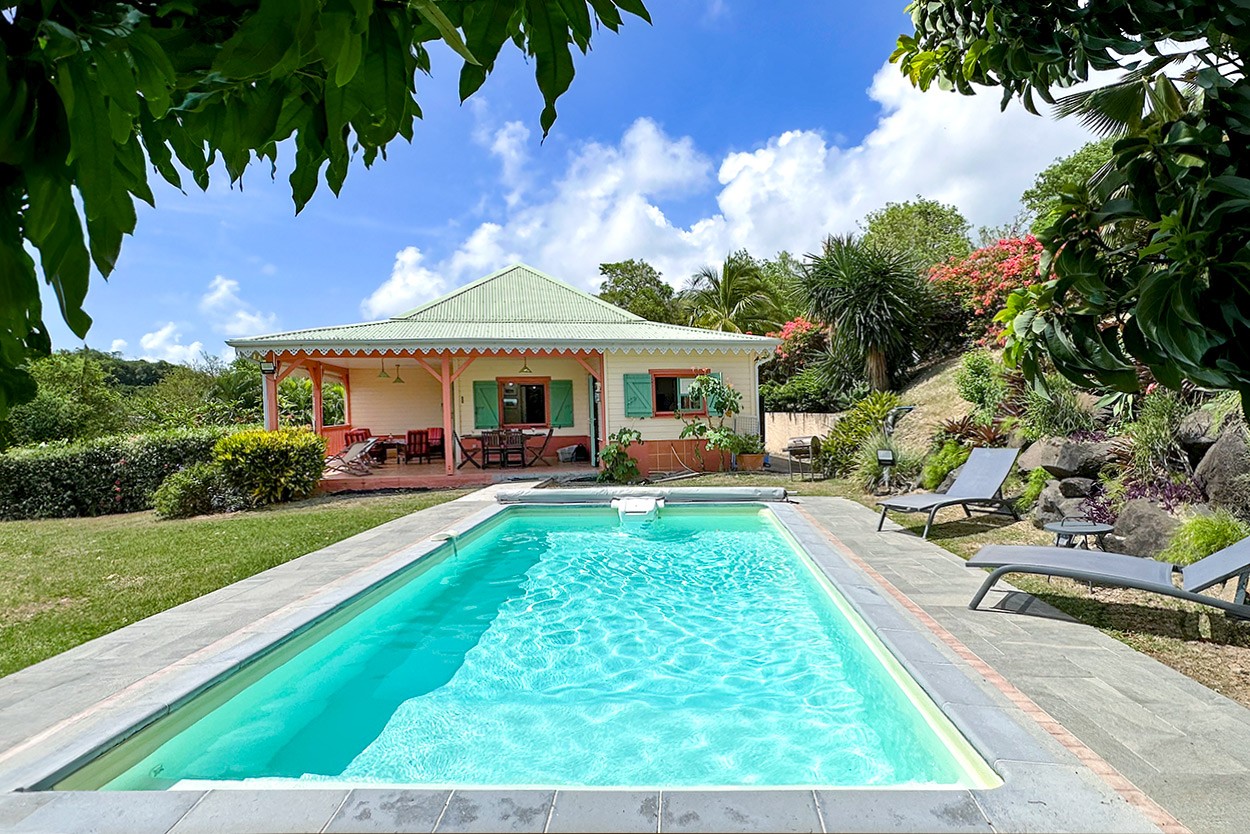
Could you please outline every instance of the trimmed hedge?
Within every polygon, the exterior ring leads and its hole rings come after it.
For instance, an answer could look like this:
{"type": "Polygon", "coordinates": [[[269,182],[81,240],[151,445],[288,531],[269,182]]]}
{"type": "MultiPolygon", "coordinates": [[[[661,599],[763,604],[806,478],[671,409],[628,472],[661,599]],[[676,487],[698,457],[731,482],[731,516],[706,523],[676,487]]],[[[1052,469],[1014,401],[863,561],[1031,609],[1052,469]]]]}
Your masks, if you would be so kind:
{"type": "Polygon", "coordinates": [[[0,454],[0,518],[8,520],[89,516],[134,512],[151,508],[153,495],[168,475],[190,465],[213,460],[215,446],[231,429],[216,428],[182,429],[130,436],[115,436],[80,442],[23,447],[0,454]]]}
{"type": "Polygon", "coordinates": [[[154,510],[160,518],[185,518],[194,516],[237,511],[246,508],[250,502],[228,483],[219,463],[196,463],[169,475],[153,495],[154,510]]]}
{"type": "Polygon", "coordinates": [[[254,506],[281,502],[307,497],[316,489],[324,469],[326,446],[326,439],[305,429],[284,429],[272,432],[261,430],[239,432],[223,438],[216,444],[215,458],[230,485],[248,498],[254,506]]]}

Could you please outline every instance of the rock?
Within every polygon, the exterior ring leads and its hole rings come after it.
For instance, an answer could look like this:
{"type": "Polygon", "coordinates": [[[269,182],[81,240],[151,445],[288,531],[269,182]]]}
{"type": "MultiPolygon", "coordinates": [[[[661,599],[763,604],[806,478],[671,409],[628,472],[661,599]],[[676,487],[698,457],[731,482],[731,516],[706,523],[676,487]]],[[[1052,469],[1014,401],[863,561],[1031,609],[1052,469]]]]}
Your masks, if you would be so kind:
{"type": "Polygon", "coordinates": [[[1042,468],[1058,479],[1081,477],[1089,478],[1096,477],[1103,468],[1110,460],[1113,446],[1112,442],[1063,441],[1053,462],[1042,463],[1042,468]]]}
{"type": "Polygon", "coordinates": [[[1127,503],[1117,519],[1114,532],[1116,538],[1108,537],[1108,547],[1114,544],[1119,552],[1142,557],[1153,558],[1164,549],[1181,522],[1165,510],[1157,503],[1148,499],[1133,499],[1127,503]]]}
{"type": "Polygon", "coordinates": [[[1057,461],[1060,449],[1065,441],[1055,438],[1043,438],[1033,443],[1018,456],[1017,466],[1022,472],[1026,473],[1057,461]]]}
{"type": "Polygon", "coordinates": [[[1073,478],[1067,478],[1059,482],[1059,488],[1064,498],[1087,498],[1091,493],[1096,481],[1090,478],[1075,477],[1073,478]]]}
{"type": "Polygon", "coordinates": [[[936,490],[937,493],[943,494],[947,493],[964,468],[962,464],[950,472],[945,478],[936,490]]]}
{"type": "Polygon", "coordinates": [[[1212,504],[1237,509],[1246,501],[1246,486],[1244,477],[1250,470],[1250,445],[1247,441],[1247,431],[1242,421],[1235,421],[1228,426],[1202,458],[1194,473],[1196,482],[1206,493],[1212,504]]]}
{"type": "Polygon", "coordinates": [[[1040,495],[1034,511],[1034,520],[1036,525],[1040,527],[1048,523],[1059,521],[1063,519],[1082,515],[1083,498],[1077,498],[1065,497],[1061,488],[1061,482],[1054,480],[1047,482],[1040,495]]]}
{"type": "Polygon", "coordinates": [[[1199,458],[1216,443],[1227,420],[1217,422],[1209,409],[1199,409],[1184,417],[1177,428],[1176,441],[1184,451],[1199,458]]]}

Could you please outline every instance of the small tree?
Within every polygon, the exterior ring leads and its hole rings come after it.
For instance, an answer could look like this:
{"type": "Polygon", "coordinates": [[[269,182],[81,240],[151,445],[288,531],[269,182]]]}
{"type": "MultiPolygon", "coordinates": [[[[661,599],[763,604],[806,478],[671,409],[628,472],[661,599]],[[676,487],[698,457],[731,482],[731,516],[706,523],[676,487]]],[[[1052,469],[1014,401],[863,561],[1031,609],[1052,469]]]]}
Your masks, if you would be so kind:
{"type": "Polygon", "coordinates": [[[929,271],[929,280],[941,294],[954,300],[968,313],[980,337],[996,337],[1003,328],[993,319],[1006,306],[1008,298],[1015,290],[1029,287],[1039,282],[1039,262],[1043,247],[1031,234],[1022,238],[1004,239],[975,251],[963,258],[952,259],[946,263],[935,266],[929,271]]]}
{"type": "Polygon", "coordinates": [[[899,203],[889,202],[882,208],[869,213],[861,224],[864,241],[873,245],[895,248],[909,255],[921,270],[956,257],[965,256],[972,248],[969,233],[971,226],[956,206],[918,196],[915,200],[899,203]]]}
{"type": "Polygon", "coordinates": [[[1087,144],[1070,155],[1058,159],[1038,174],[1033,184],[1021,195],[1021,202],[1032,218],[1030,229],[1034,234],[1038,234],[1050,227],[1060,215],[1064,193],[1083,187],[1101,170],[1108,166],[1112,158],[1113,139],[1103,139],[1087,144]]]}
{"type": "Polygon", "coordinates": [[[681,312],[675,296],[675,289],[662,279],[662,275],[645,261],[631,259],[621,262],[600,264],[600,274],[605,278],[600,287],[599,298],[648,320],[676,324],[681,322],[681,312]]]}

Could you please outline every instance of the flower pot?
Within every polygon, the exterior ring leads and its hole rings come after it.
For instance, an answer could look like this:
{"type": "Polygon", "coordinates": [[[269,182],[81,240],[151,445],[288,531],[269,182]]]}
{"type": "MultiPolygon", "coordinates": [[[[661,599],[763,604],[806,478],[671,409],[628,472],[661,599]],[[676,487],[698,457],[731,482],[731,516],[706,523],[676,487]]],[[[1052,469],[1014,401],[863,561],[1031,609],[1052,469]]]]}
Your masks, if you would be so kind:
{"type": "Polygon", "coordinates": [[[763,466],[764,454],[747,454],[739,453],[736,457],[737,467],[739,471],[757,471],[762,470],[763,466]]]}

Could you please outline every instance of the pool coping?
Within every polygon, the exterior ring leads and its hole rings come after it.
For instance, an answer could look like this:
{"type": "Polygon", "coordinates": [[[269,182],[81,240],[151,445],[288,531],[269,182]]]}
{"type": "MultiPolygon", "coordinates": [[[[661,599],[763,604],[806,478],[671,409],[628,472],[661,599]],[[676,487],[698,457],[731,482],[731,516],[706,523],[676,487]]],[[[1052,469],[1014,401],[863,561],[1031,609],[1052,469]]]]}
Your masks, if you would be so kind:
{"type": "MultiPolygon", "coordinates": [[[[525,789],[279,788],[152,792],[34,791],[29,786],[47,784],[159,717],[259,654],[311,626],[332,610],[444,545],[431,534],[342,576],[236,632],[231,645],[200,647],[166,669],[163,679],[131,692],[132,686],[109,693],[96,706],[90,720],[64,721],[25,742],[25,754],[0,753],[0,829],[76,831],[89,822],[97,829],[159,834],[205,829],[226,833],[256,830],[258,818],[266,821],[265,830],[320,831],[545,830],[793,830],[1048,831],[1060,828],[1093,832],[1159,831],[992,684],[947,647],[867,573],[851,561],[793,504],[768,502],[776,517],[917,682],[1005,781],[996,788],[685,789],[650,791],[603,789],[525,789]]],[[[462,534],[510,508],[496,503],[462,515],[440,531],[462,534]]],[[[446,514],[447,503],[413,514],[446,514]]]]}

